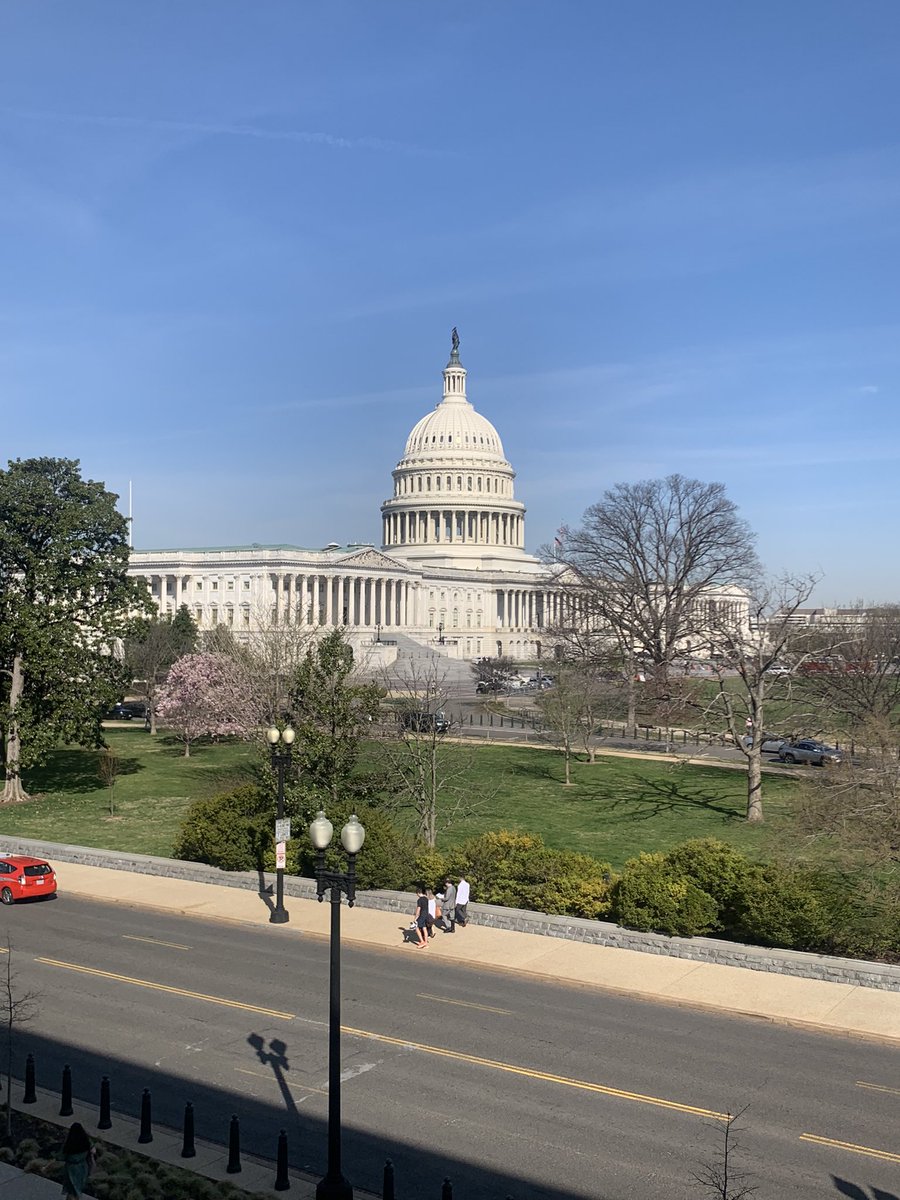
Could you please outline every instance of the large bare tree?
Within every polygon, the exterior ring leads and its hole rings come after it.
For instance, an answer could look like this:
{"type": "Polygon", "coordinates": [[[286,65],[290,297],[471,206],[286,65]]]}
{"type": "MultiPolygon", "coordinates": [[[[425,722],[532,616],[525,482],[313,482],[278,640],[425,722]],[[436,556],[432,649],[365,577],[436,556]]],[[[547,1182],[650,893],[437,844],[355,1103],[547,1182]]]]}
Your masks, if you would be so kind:
{"type": "Polygon", "coordinates": [[[755,537],[720,483],[706,483],[674,474],[662,479],[617,484],[605,493],[603,499],[586,510],[580,527],[563,527],[553,548],[545,548],[545,556],[559,564],[558,584],[567,596],[567,623],[607,637],[624,652],[645,655],[657,677],[666,677],[675,658],[704,633],[709,599],[716,589],[747,585],[759,572],[754,546],[755,537]]]}

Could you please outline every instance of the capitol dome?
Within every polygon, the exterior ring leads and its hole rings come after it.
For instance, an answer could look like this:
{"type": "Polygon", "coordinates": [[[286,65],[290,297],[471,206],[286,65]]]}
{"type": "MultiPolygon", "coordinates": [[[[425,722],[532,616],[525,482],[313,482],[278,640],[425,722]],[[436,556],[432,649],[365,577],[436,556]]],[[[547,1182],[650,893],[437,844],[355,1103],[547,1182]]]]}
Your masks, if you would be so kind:
{"type": "Polygon", "coordinates": [[[452,559],[471,561],[472,557],[517,558],[524,556],[524,506],[514,496],[515,471],[506,459],[499,433],[487,418],[477,412],[466,396],[466,371],[460,361],[455,329],[450,359],[443,371],[443,397],[434,410],[418,421],[407,438],[404,455],[393,472],[393,496],[382,505],[383,547],[389,553],[419,560],[439,559],[446,564],[452,559]]]}

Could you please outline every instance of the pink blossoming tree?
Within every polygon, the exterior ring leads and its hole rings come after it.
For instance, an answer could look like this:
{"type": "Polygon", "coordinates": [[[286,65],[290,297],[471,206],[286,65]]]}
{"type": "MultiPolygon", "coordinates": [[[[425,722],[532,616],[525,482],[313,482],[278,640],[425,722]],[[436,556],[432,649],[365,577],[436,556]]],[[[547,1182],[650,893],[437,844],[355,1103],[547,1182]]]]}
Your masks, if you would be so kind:
{"type": "Polygon", "coordinates": [[[197,653],[185,655],[175,662],[157,696],[156,710],[162,721],[172,729],[184,743],[186,757],[190,756],[191,745],[201,736],[248,736],[258,725],[243,670],[234,659],[220,653],[197,653]]]}

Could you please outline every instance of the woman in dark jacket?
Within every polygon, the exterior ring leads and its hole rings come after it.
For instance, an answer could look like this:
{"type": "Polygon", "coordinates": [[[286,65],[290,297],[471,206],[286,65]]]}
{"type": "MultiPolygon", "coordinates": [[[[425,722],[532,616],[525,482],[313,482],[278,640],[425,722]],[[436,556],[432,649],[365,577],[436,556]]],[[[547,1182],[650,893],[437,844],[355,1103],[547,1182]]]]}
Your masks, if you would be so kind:
{"type": "Polygon", "coordinates": [[[62,1150],[63,1162],[63,1172],[62,1195],[70,1200],[79,1200],[86,1185],[93,1161],[93,1154],[89,1138],[83,1126],[76,1121],[70,1127],[62,1150]]]}

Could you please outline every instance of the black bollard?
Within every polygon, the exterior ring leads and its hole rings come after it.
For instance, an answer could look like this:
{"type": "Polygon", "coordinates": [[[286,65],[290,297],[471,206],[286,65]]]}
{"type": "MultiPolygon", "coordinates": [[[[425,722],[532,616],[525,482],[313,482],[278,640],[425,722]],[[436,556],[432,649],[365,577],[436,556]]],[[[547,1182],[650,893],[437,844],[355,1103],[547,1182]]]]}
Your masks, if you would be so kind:
{"type": "Polygon", "coordinates": [[[392,1162],[388,1159],[385,1163],[383,1175],[383,1183],[382,1200],[395,1200],[394,1171],[392,1162]]]}
{"type": "Polygon", "coordinates": [[[226,1172],[230,1174],[240,1173],[242,1169],[240,1158],[240,1139],[239,1122],[237,1116],[233,1115],[231,1119],[229,1130],[229,1156],[226,1168],[226,1172]]]}
{"type": "Polygon", "coordinates": [[[62,1078],[60,1116],[69,1116],[73,1115],[72,1097],[72,1078],[70,1066],[65,1065],[63,1069],[62,1078]]]}
{"type": "Polygon", "coordinates": [[[180,1157],[187,1158],[196,1156],[196,1152],[194,1140],[194,1114],[192,1102],[187,1102],[185,1106],[183,1126],[183,1144],[180,1157]]]}
{"type": "Polygon", "coordinates": [[[138,1144],[148,1144],[152,1142],[153,1138],[151,1124],[151,1097],[149,1089],[145,1088],[142,1093],[140,1123],[140,1131],[138,1139],[138,1144]]]}
{"type": "Polygon", "coordinates": [[[441,1200],[453,1200],[452,1195],[452,1186],[449,1178],[445,1178],[443,1182],[441,1197],[441,1200]]]}
{"type": "Polygon", "coordinates": [[[276,1178],[273,1190],[282,1191],[290,1189],[290,1182],[288,1174],[288,1145],[286,1132],[283,1128],[279,1133],[277,1145],[276,1166],[276,1178]]]}
{"type": "Polygon", "coordinates": [[[104,1075],[101,1080],[100,1095],[100,1107],[99,1118],[97,1128],[101,1130],[105,1130],[111,1128],[110,1085],[108,1077],[104,1075]]]}
{"type": "Polygon", "coordinates": [[[35,1065],[33,1055],[29,1053],[26,1058],[25,1077],[25,1088],[23,1098],[23,1104],[29,1104],[36,1103],[35,1072],[35,1065]]]}

